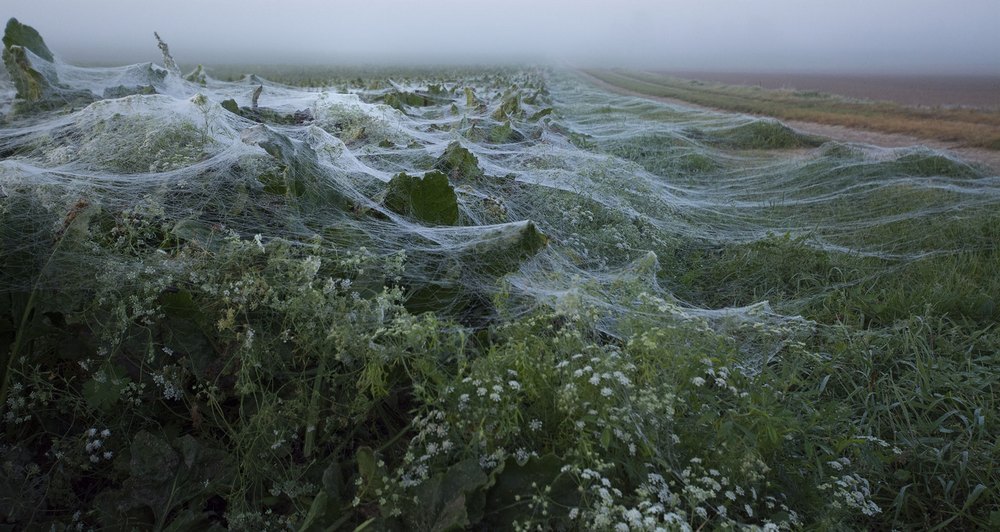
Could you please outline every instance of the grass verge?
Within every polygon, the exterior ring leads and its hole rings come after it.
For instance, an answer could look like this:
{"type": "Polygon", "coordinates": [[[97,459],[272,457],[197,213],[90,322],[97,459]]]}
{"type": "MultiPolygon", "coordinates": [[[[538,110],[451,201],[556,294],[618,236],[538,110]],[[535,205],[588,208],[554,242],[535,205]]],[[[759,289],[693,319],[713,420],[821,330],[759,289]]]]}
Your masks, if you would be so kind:
{"type": "Polygon", "coordinates": [[[888,102],[863,101],[810,91],[780,90],[730,85],[677,78],[661,74],[620,70],[586,70],[587,74],[616,87],[648,95],[671,98],[719,109],[773,117],[784,120],[804,121],[933,139],[966,147],[1000,150],[1000,112],[965,108],[914,107],[888,102]]]}

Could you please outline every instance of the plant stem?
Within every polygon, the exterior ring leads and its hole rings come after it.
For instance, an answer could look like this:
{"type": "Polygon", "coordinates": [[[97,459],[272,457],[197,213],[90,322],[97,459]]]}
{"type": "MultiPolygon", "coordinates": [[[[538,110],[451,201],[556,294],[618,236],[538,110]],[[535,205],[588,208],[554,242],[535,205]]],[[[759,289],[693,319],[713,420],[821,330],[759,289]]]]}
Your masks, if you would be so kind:
{"type": "Polygon", "coordinates": [[[28,324],[33,313],[35,301],[40,287],[41,281],[53,259],[59,250],[66,237],[80,220],[88,218],[81,213],[74,217],[64,229],[58,240],[53,247],[52,252],[38,273],[22,315],[13,347],[8,354],[0,382],[0,418],[4,413],[7,403],[7,395],[9,390],[10,378],[14,361],[18,359],[25,342],[25,338],[27,334],[28,324]]]}
{"type": "Polygon", "coordinates": [[[307,418],[305,439],[303,452],[304,456],[308,458],[311,454],[314,446],[319,414],[319,401],[326,370],[328,356],[321,356],[320,364],[315,379],[311,396],[307,418]]]}

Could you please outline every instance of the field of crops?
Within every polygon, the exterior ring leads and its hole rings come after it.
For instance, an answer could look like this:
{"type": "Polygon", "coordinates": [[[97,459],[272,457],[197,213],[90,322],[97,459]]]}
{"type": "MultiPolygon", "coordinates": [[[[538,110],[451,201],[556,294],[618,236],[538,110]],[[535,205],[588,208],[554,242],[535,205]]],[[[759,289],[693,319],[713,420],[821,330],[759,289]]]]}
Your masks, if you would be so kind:
{"type": "Polygon", "coordinates": [[[199,67],[185,76],[162,43],[163,63],[87,69],[60,62],[33,29],[11,20],[5,31],[0,98],[0,529],[299,530],[425,530],[982,529],[1000,527],[1000,329],[1000,176],[925,147],[886,149],[805,136],[773,120],[693,109],[604,92],[571,72],[547,69],[332,70],[286,75],[258,72],[236,77],[199,67]]]}

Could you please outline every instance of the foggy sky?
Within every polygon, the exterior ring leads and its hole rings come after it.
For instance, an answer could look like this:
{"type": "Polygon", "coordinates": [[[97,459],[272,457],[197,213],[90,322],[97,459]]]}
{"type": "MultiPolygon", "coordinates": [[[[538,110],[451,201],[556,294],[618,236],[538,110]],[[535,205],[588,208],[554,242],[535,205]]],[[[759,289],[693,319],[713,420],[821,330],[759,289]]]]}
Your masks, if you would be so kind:
{"type": "Polygon", "coordinates": [[[1000,74],[1000,0],[487,0],[258,0],[224,1],[198,0],[5,0],[0,10],[3,21],[12,16],[38,29],[56,54],[70,62],[100,61],[111,62],[161,61],[151,32],[158,31],[180,63],[261,63],[464,62],[533,61],[599,66],[636,66],[693,70],[927,73],[1000,74]]]}

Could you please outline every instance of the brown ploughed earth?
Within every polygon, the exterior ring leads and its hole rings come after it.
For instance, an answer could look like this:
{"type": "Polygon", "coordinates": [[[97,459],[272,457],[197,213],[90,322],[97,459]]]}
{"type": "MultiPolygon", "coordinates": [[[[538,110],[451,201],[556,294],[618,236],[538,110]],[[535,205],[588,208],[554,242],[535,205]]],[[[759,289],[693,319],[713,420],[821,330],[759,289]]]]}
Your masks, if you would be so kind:
{"type": "Polygon", "coordinates": [[[680,78],[717,82],[732,85],[758,86],[770,89],[789,89],[803,91],[815,91],[862,99],[890,101],[910,106],[945,106],[987,108],[1000,109],[1000,75],[989,76],[957,75],[953,76],[939,75],[827,74],[791,73],[749,73],[727,72],[665,71],[661,73],[680,78]]]}
{"type": "MultiPolygon", "coordinates": [[[[814,90],[837,95],[876,101],[891,101],[910,106],[942,106],[971,107],[1000,110],[1000,77],[962,77],[949,80],[933,77],[897,76],[839,76],[821,75],[670,72],[669,75],[680,78],[738,85],[750,85],[778,89],[814,90]]],[[[786,125],[801,132],[826,137],[837,141],[861,143],[884,147],[903,147],[920,145],[949,152],[961,159],[982,165],[1000,174],[1000,151],[963,146],[959,144],[928,138],[834,125],[792,120],[780,120],[786,125]]],[[[703,106],[677,99],[647,94],[613,85],[584,72],[579,73],[583,79],[608,91],[701,109],[706,109],[718,112],[733,112],[703,106]]]]}

